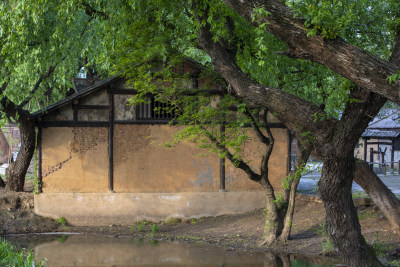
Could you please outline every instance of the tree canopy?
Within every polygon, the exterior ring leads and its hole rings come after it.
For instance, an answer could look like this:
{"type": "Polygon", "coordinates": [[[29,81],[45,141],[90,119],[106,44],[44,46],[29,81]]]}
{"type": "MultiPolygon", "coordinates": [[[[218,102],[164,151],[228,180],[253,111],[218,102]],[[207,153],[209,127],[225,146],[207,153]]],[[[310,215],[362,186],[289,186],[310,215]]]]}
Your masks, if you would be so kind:
{"type": "MultiPolygon", "coordinates": [[[[362,237],[356,213],[350,197],[351,182],[362,166],[354,160],[353,149],[361,134],[387,100],[400,104],[400,6],[397,0],[372,1],[358,0],[312,0],[298,1],[262,0],[242,1],[238,0],[170,1],[118,0],[114,1],[94,0],[74,0],[62,2],[51,0],[27,1],[7,1],[1,4],[2,21],[0,33],[2,70],[1,74],[3,99],[11,99],[21,108],[48,88],[58,88],[56,95],[69,86],[66,73],[78,71],[83,59],[98,68],[111,69],[112,73],[126,76],[139,90],[153,90],[149,84],[161,62],[166,67],[161,71],[166,78],[171,68],[179,59],[188,58],[201,63],[205,71],[213,71],[227,86],[227,91],[248,105],[269,109],[293,132],[307,137],[314,146],[313,154],[325,162],[319,190],[327,212],[327,231],[350,266],[379,265],[377,260],[362,237]]],[[[398,199],[380,202],[398,212],[398,199]]],[[[10,111],[8,101],[2,101],[4,112],[10,111]]],[[[172,91],[164,90],[164,94],[174,95],[172,91]]],[[[389,211],[386,215],[391,219],[389,211]]]]}
{"type": "MultiPolygon", "coordinates": [[[[153,62],[170,62],[178,55],[191,58],[213,68],[226,81],[230,93],[241,99],[248,105],[268,108],[295,133],[306,134],[314,145],[313,153],[325,162],[319,191],[326,207],[328,232],[350,266],[374,266],[379,264],[361,235],[355,210],[350,197],[351,184],[355,168],[361,169],[361,165],[354,160],[353,151],[356,142],[368,124],[388,99],[400,104],[399,88],[400,42],[399,31],[399,3],[393,0],[381,1],[346,0],[342,1],[314,0],[300,1],[259,0],[247,1],[231,0],[211,1],[123,1],[108,3],[104,10],[111,10],[104,24],[110,37],[107,42],[107,58],[103,58],[104,62],[112,62],[114,71],[135,79],[140,78],[138,68],[143,73],[151,73],[153,62]]],[[[393,201],[395,210],[399,202],[393,201]]]]}

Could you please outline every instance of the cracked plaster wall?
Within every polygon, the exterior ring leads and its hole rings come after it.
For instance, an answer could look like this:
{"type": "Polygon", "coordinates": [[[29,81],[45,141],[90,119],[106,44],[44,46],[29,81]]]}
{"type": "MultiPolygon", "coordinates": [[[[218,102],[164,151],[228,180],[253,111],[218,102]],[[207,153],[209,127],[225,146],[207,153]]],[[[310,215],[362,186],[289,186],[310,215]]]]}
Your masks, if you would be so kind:
{"type": "Polygon", "coordinates": [[[107,150],[108,144],[108,129],[95,127],[52,127],[43,129],[42,148],[42,160],[43,192],[108,192],[108,154],[107,150]]]}
{"type": "MultiPolygon", "coordinates": [[[[115,125],[114,134],[114,191],[118,193],[139,192],[145,193],[192,192],[218,192],[220,187],[219,168],[219,158],[215,155],[197,156],[205,151],[198,149],[194,144],[182,142],[173,148],[169,148],[162,146],[179,128],[166,125],[115,125]]],[[[108,129],[97,127],[54,127],[43,129],[43,163],[43,192],[108,192],[108,129]]],[[[276,189],[280,188],[282,178],[286,177],[287,141],[287,131],[283,129],[272,129],[275,140],[275,146],[269,164],[272,183],[276,189]]],[[[226,190],[231,191],[258,191],[263,189],[259,184],[249,180],[244,172],[234,167],[227,160],[226,177],[226,190]]],[[[258,169],[263,146],[258,143],[251,141],[246,144],[244,153],[251,157],[251,165],[258,169]]]]}

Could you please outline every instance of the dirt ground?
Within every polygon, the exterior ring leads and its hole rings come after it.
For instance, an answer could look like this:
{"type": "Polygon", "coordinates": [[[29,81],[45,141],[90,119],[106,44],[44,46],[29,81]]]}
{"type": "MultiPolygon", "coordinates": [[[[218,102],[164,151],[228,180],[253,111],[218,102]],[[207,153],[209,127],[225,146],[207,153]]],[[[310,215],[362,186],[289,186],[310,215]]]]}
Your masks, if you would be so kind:
{"type": "MultiPolygon", "coordinates": [[[[112,225],[104,227],[79,227],[68,224],[64,225],[50,219],[34,215],[33,210],[33,194],[29,192],[17,193],[6,192],[0,188],[0,235],[28,233],[55,232],[76,232],[90,234],[98,234],[118,236],[132,236],[140,238],[149,238],[163,240],[175,240],[184,242],[223,247],[227,250],[260,250],[268,252],[304,254],[309,255],[318,255],[327,254],[331,256],[337,256],[336,250],[330,250],[328,239],[323,231],[324,213],[322,201],[317,197],[299,194],[296,198],[296,204],[291,239],[288,243],[276,243],[269,246],[259,246],[263,236],[264,220],[264,214],[262,209],[239,215],[230,215],[215,217],[209,217],[184,221],[178,220],[166,222],[157,222],[157,227],[151,222],[139,222],[129,226],[112,225]]],[[[379,210],[374,206],[370,199],[356,199],[355,202],[358,212],[363,234],[367,241],[374,246],[378,254],[386,261],[400,260],[400,237],[393,232],[389,223],[379,210]]]]}

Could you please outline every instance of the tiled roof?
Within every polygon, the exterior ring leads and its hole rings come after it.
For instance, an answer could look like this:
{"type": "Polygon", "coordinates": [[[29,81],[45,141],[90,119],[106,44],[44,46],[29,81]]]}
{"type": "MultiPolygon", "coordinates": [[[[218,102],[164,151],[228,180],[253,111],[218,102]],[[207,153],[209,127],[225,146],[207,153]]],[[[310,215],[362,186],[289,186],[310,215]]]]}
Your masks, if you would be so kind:
{"type": "Polygon", "coordinates": [[[381,116],[376,117],[370,124],[367,129],[400,129],[400,112],[396,112],[398,111],[390,109],[383,112],[387,114],[385,114],[381,116]]]}
{"type": "Polygon", "coordinates": [[[35,118],[40,117],[49,113],[59,108],[72,102],[73,100],[81,98],[99,90],[120,79],[122,79],[118,76],[114,76],[96,84],[92,86],[87,87],[80,91],[56,103],[48,106],[44,111],[40,110],[34,113],[33,116],[35,118]]]}
{"type": "Polygon", "coordinates": [[[400,136],[400,131],[385,130],[371,129],[367,129],[362,135],[362,137],[366,137],[381,138],[394,138],[400,136]]]}

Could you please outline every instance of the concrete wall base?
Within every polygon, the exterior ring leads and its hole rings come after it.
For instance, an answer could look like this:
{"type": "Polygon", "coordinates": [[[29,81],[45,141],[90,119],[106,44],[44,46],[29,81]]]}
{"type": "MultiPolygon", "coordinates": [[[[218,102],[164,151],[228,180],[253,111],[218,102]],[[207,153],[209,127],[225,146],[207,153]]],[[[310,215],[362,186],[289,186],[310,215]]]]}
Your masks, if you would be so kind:
{"type": "Polygon", "coordinates": [[[172,217],[185,219],[228,214],[238,214],[265,207],[265,194],[261,191],[248,191],[244,192],[201,192],[179,193],[42,193],[34,196],[35,206],[35,214],[56,219],[62,216],[72,225],[87,226],[102,226],[114,224],[119,225],[131,225],[136,221],[145,220],[156,221],[162,221],[172,217]]]}

